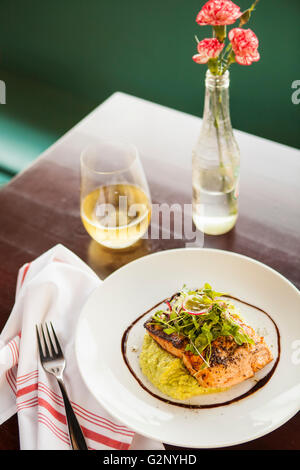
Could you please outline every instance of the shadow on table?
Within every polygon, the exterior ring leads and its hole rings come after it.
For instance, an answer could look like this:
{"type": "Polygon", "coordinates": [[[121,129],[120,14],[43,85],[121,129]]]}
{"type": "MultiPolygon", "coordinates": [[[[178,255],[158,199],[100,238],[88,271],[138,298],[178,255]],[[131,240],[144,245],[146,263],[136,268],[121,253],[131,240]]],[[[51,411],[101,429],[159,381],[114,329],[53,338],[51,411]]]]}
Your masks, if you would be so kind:
{"type": "Polygon", "coordinates": [[[115,250],[109,249],[99,244],[95,241],[91,240],[88,246],[87,253],[87,260],[88,264],[102,280],[113,272],[128,263],[149,254],[169,249],[181,248],[185,247],[185,240],[176,240],[172,239],[166,240],[159,239],[155,240],[147,239],[142,239],[130,247],[125,249],[115,250]]]}
{"type": "Polygon", "coordinates": [[[125,249],[117,250],[112,250],[102,246],[92,239],[88,247],[88,264],[102,280],[113,272],[129,262],[151,253],[151,242],[145,239],[141,239],[132,246],[125,249]]]}

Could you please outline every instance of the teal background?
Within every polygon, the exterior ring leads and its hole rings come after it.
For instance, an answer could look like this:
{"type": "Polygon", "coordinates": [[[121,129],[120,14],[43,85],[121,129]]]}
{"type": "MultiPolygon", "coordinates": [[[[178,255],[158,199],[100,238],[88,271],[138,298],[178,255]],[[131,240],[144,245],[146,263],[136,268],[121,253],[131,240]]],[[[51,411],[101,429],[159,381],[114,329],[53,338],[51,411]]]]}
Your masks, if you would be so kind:
{"type": "MultiPolygon", "coordinates": [[[[196,15],[203,5],[204,1],[160,0],[147,1],[139,0],[0,0],[0,79],[7,83],[7,104],[0,106],[0,184],[25,167],[41,152],[113,92],[122,91],[198,116],[202,116],[205,66],[195,64],[191,58],[196,51],[195,33],[200,39],[211,36],[211,27],[199,27],[195,22],[196,15]]],[[[299,29],[300,0],[260,0],[247,27],[253,29],[260,41],[261,60],[248,67],[235,64],[231,67],[231,113],[233,126],[241,130],[299,148],[299,107],[291,102],[292,82],[300,78],[299,29]]],[[[250,6],[251,0],[236,0],[243,11],[250,6]]]]}

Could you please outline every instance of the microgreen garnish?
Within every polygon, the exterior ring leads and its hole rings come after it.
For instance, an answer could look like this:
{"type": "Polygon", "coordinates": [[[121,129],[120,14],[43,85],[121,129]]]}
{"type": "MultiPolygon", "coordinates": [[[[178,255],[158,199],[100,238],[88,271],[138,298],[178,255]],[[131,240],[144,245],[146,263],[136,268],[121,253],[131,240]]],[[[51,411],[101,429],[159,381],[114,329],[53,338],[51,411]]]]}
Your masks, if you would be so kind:
{"type": "Polygon", "coordinates": [[[152,317],[153,323],[160,325],[165,333],[169,335],[174,333],[185,337],[189,340],[185,349],[192,353],[200,356],[203,360],[203,367],[208,367],[210,363],[211,351],[211,343],[221,336],[231,336],[238,345],[254,343],[253,339],[247,335],[241,326],[236,322],[232,312],[233,305],[221,298],[225,293],[214,291],[207,282],[202,289],[190,290],[185,286],[179,293],[166,301],[166,308],[156,311],[152,317]]]}

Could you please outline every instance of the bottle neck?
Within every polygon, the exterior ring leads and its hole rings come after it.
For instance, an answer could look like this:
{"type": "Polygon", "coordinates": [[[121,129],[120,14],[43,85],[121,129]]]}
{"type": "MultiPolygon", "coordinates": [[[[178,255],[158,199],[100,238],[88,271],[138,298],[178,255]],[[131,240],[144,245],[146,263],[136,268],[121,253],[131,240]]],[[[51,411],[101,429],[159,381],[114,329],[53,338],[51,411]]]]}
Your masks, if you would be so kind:
{"type": "Polygon", "coordinates": [[[214,75],[208,70],[207,70],[205,82],[205,98],[203,120],[203,124],[205,127],[213,125],[214,127],[218,126],[219,131],[231,131],[231,126],[229,104],[229,72],[227,71],[222,75],[214,75]]]}

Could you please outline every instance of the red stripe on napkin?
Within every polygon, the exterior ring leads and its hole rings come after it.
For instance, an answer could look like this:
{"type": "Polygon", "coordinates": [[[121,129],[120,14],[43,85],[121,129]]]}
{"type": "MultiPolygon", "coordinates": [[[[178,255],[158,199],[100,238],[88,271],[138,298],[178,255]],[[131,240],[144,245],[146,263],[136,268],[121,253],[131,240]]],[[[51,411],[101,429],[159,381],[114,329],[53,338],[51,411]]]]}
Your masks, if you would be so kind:
{"type": "Polygon", "coordinates": [[[25,408],[30,408],[36,406],[38,404],[37,397],[33,397],[35,398],[32,398],[23,402],[20,403],[22,404],[17,404],[17,411],[20,411],[25,408]]]}
{"type": "Polygon", "coordinates": [[[25,374],[28,376],[21,376],[17,377],[17,384],[18,386],[23,384],[38,377],[38,372],[37,370],[29,374],[25,374]],[[22,378],[23,377],[25,378],[22,378]]]}
{"type": "Polygon", "coordinates": [[[97,433],[86,428],[82,426],[81,427],[83,432],[85,436],[86,437],[91,439],[95,441],[110,447],[112,447],[119,450],[125,450],[129,449],[130,445],[126,443],[112,439],[103,435],[97,433]]]}
{"type": "Polygon", "coordinates": [[[38,389],[38,385],[39,384],[35,383],[28,386],[22,388],[17,391],[17,397],[19,397],[31,392],[32,391],[38,389]]]}
{"type": "Polygon", "coordinates": [[[8,370],[6,373],[6,379],[11,389],[16,396],[16,394],[17,392],[15,383],[12,376],[11,370],[8,370]]]}
{"type": "Polygon", "coordinates": [[[27,273],[29,269],[31,263],[27,263],[25,266],[21,282],[21,287],[22,285],[23,284],[27,273]]]}
{"type": "Polygon", "coordinates": [[[66,424],[66,416],[59,412],[51,405],[44,399],[40,397],[38,397],[38,405],[43,407],[47,409],[50,413],[55,418],[60,422],[64,424],[66,424]]]}
{"type": "Polygon", "coordinates": [[[62,441],[68,445],[70,444],[68,434],[63,431],[56,426],[54,424],[47,416],[41,413],[38,413],[38,422],[39,422],[47,426],[55,435],[57,437],[62,441]]]}

